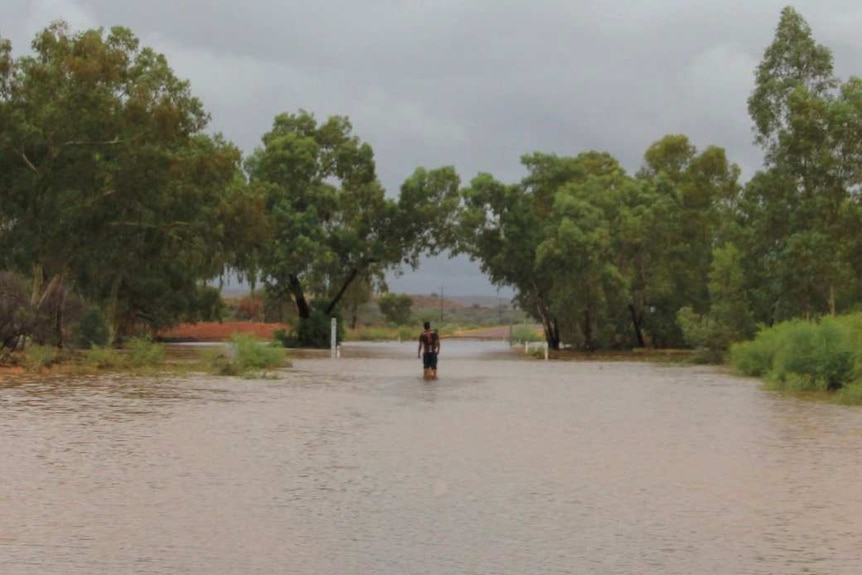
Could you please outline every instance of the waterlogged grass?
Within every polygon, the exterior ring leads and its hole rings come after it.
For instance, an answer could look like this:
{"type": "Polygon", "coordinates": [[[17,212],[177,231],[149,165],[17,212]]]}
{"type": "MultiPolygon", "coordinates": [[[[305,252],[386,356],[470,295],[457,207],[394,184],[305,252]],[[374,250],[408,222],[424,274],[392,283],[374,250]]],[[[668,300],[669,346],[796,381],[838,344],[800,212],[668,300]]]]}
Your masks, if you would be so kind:
{"type": "Polygon", "coordinates": [[[167,346],[147,339],[132,339],[127,341],[122,349],[96,346],[90,349],[73,352],[62,352],[53,347],[29,346],[17,361],[27,372],[36,373],[50,372],[72,376],[114,372],[135,376],[163,376],[196,373],[207,373],[219,375],[251,376],[266,377],[267,371],[290,366],[285,349],[249,335],[235,334],[227,344],[201,350],[187,348],[181,355],[174,350],[169,358],[167,346]]]}
{"type": "Polygon", "coordinates": [[[54,347],[37,345],[30,345],[23,354],[21,362],[26,371],[41,372],[57,363],[60,359],[60,350],[54,347]]]}
{"type": "Polygon", "coordinates": [[[789,392],[821,394],[833,401],[862,406],[862,313],[847,316],[827,317],[817,322],[797,320],[782,323],[770,328],[762,329],[754,340],[733,345],[730,351],[730,360],[735,369],[742,374],[763,379],[769,389],[789,392]]]}
{"type": "Polygon", "coordinates": [[[279,345],[256,338],[247,334],[235,333],[231,338],[230,343],[223,348],[213,348],[204,352],[204,359],[211,372],[218,375],[233,376],[245,376],[260,375],[265,376],[267,371],[289,366],[284,348],[279,345]]]}
{"type": "Polygon", "coordinates": [[[136,368],[149,367],[159,367],[165,365],[166,355],[165,345],[143,338],[135,338],[130,340],[126,343],[126,347],[128,354],[128,362],[131,366],[136,368]]]}

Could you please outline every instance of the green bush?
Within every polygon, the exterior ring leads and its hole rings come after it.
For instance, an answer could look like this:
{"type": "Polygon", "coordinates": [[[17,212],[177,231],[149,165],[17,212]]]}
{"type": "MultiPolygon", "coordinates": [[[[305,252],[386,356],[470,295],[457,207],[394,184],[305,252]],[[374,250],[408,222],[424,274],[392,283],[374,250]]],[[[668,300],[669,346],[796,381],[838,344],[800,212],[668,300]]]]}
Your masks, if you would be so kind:
{"type": "Polygon", "coordinates": [[[858,382],[844,387],[838,391],[838,399],[840,403],[851,405],[862,405],[862,383],[858,382]]]}
{"type": "Polygon", "coordinates": [[[99,369],[107,369],[119,367],[124,364],[124,357],[113,349],[98,346],[94,346],[84,354],[83,359],[84,364],[99,369]]]}
{"type": "Polygon", "coordinates": [[[773,360],[778,350],[780,340],[778,330],[774,328],[761,330],[752,341],[733,344],[730,349],[730,362],[742,374],[753,377],[763,377],[772,372],[773,360]]]}
{"type": "Polygon", "coordinates": [[[862,325],[858,320],[845,318],[824,318],[818,323],[796,320],[780,324],[772,328],[761,330],[754,341],[737,344],[731,348],[731,360],[735,368],[744,374],[766,378],[770,385],[778,389],[800,391],[834,391],[852,383],[859,374],[860,352],[857,342],[860,335],[855,334],[851,326],[862,325]]]}
{"type": "Polygon", "coordinates": [[[285,354],[284,350],[270,345],[247,334],[235,333],[231,338],[231,343],[233,347],[233,360],[242,371],[253,369],[263,369],[281,367],[285,361],[285,354]]]}
{"type": "Polygon", "coordinates": [[[213,348],[205,352],[205,359],[215,374],[232,376],[241,375],[256,370],[262,370],[282,367],[290,363],[286,361],[284,349],[247,334],[236,333],[231,336],[229,348],[213,348]]]}
{"type": "Polygon", "coordinates": [[[128,351],[128,362],[133,367],[154,367],[163,365],[166,358],[166,351],[164,346],[154,342],[147,338],[132,338],[126,342],[125,346],[128,351]]]}
{"type": "Polygon", "coordinates": [[[22,363],[27,370],[36,371],[40,371],[45,368],[49,367],[58,361],[60,353],[58,349],[52,346],[32,345],[27,347],[23,355],[23,359],[22,363]]]}
{"type": "MultiPolygon", "coordinates": [[[[324,304],[314,303],[309,318],[305,319],[300,318],[289,332],[278,330],[274,333],[274,337],[285,347],[295,347],[325,349],[331,346],[331,317],[325,311],[324,304]]],[[[345,333],[344,324],[340,312],[336,312],[335,316],[337,321],[336,338],[338,343],[343,342],[345,333]]]]}
{"type": "Polygon", "coordinates": [[[103,346],[108,343],[109,335],[109,328],[107,322],[98,306],[91,306],[83,315],[77,327],[76,342],[77,347],[84,349],[89,349],[94,346],[103,346]]]}

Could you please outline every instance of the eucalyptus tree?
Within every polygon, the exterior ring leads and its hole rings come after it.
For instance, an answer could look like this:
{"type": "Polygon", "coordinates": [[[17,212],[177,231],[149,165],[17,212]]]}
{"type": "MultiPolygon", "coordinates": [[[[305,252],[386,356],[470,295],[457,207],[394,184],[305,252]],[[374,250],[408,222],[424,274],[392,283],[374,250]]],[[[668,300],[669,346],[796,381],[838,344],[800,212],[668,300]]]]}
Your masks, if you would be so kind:
{"type": "MultiPolygon", "coordinates": [[[[224,247],[229,236],[246,236],[234,229],[236,204],[255,205],[238,178],[241,156],[233,145],[205,133],[210,118],[187,82],[176,78],[165,57],[140,43],[130,30],[121,27],[74,32],[59,21],[36,35],[31,54],[13,59],[8,42],[0,42],[0,156],[3,167],[0,183],[0,256],[3,268],[20,270],[33,276],[33,301],[62,300],[70,289],[77,289],[87,298],[104,305],[114,328],[144,323],[155,329],[198,310],[208,293],[203,284],[229,264],[224,247]]],[[[57,343],[62,343],[62,304],[57,308],[57,343]]]]}
{"type": "Polygon", "coordinates": [[[747,269],[759,276],[753,301],[758,302],[759,320],[769,322],[799,316],[813,316],[849,307],[858,301],[860,262],[857,254],[861,245],[858,236],[860,179],[862,175],[862,81],[854,77],[844,83],[834,75],[832,51],[814,40],[810,26],[798,12],[789,7],[783,10],[772,42],[766,49],[756,72],[756,86],[748,101],[748,109],[754,123],[755,141],[765,152],[764,172],[756,176],[745,189],[743,221],[751,231],[748,244],[741,244],[748,256],[747,269]]]}
{"type": "Polygon", "coordinates": [[[462,191],[463,205],[460,222],[461,235],[458,249],[479,263],[482,270],[494,285],[512,287],[515,292],[515,300],[521,308],[541,321],[547,343],[553,350],[560,347],[560,325],[551,308],[551,293],[553,286],[553,273],[536,273],[536,252],[543,239],[543,213],[551,208],[529,188],[521,185],[506,185],[489,174],[478,174],[462,191]]]}
{"type": "Polygon", "coordinates": [[[271,130],[262,137],[262,145],[245,162],[251,184],[264,190],[267,216],[272,239],[260,249],[261,276],[268,290],[276,296],[291,297],[301,319],[309,319],[313,312],[310,298],[316,302],[320,313],[328,316],[334,313],[347,290],[357,278],[380,283],[386,270],[404,263],[415,266],[422,251],[438,252],[451,243],[451,233],[448,229],[452,212],[457,209],[459,179],[452,168],[433,170],[419,169],[406,180],[397,199],[388,197],[378,179],[372,147],[353,134],[353,128],[347,117],[333,116],[320,123],[310,112],[302,111],[295,114],[280,114],[275,119],[271,130]]]}

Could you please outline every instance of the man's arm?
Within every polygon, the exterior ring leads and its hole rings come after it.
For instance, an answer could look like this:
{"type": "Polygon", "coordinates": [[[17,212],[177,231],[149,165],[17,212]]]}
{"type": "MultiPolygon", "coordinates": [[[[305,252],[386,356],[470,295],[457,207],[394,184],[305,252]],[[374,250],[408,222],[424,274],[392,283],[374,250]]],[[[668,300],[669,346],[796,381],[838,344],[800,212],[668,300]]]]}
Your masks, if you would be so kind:
{"type": "Polygon", "coordinates": [[[420,335],[419,342],[417,353],[417,357],[421,357],[422,343],[422,339],[420,335]]]}

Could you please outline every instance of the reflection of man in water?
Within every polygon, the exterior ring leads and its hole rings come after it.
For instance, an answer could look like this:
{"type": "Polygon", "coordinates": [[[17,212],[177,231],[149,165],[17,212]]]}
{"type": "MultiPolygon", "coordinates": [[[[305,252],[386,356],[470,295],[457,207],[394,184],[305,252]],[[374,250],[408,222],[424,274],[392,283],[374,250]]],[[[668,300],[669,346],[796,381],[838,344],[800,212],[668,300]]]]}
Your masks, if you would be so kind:
{"type": "Polygon", "coordinates": [[[439,335],[436,330],[432,330],[428,320],[424,324],[424,331],[419,337],[419,347],[417,353],[417,357],[421,356],[423,360],[424,376],[425,379],[437,379],[437,357],[441,347],[439,335]]]}

